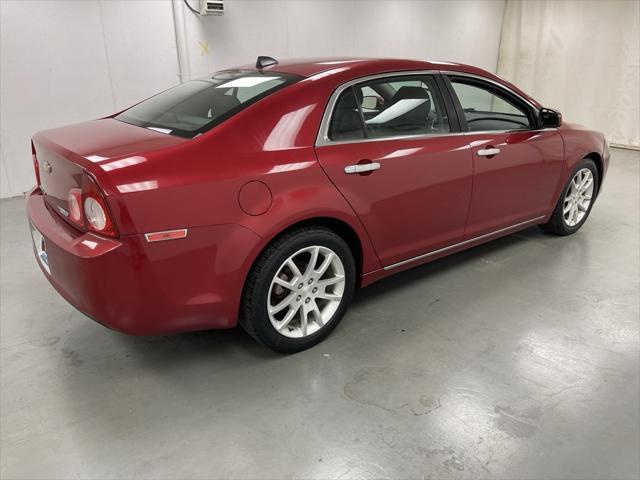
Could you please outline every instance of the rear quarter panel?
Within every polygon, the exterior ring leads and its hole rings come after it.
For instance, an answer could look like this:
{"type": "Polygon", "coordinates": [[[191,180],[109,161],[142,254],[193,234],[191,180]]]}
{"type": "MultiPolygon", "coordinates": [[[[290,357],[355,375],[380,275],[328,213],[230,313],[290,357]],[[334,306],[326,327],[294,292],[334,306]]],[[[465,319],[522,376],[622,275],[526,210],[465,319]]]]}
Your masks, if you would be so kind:
{"type": "Polygon", "coordinates": [[[132,234],[211,225],[238,224],[250,229],[263,239],[253,252],[242,252],[255,258],[276,235],[295,223],[317,217],[330,217],[344,222],[354,230],[360,239],[363,259],[362,270],[366,272],[380,268],[380,264],[367,235],[358,218],[318,164],[313,146],[326,101],[332,89],[327,81],[310,88],[304,80],[260,101],[198,138],[173,146],[141,154],[136,161],[122,168],[110,169],[107,164],[96,163],[89,167],[107,195],[113,214],[122,234],[132,234]],[[239,193],[243,186],[252,181],[258,181],[266,185],[271,196],[266,212],[258,215],[248,213],[240,206],[239,193]]]}

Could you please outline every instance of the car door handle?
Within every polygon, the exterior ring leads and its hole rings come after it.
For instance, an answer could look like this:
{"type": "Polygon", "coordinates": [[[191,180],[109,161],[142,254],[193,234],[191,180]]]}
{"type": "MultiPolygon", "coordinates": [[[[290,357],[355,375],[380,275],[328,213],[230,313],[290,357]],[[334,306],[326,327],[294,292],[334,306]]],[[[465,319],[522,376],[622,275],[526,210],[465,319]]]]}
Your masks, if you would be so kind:
{"type": "Polygon", "coordinates": [[[500,149],[498,148],[491,147],[491,148],[484,149],[480,149],[477,151],[477,155],[480,156],[494,156],[500,153],[500,149]]]}
{"type": "Polygon", "coordinates": [[[344,170],[346,174],[362,173],[371,172],[380,169],[381,165],[377,162],[371,162],[369,163],[363,163],[352,165],[345,166],[344,170]]]}

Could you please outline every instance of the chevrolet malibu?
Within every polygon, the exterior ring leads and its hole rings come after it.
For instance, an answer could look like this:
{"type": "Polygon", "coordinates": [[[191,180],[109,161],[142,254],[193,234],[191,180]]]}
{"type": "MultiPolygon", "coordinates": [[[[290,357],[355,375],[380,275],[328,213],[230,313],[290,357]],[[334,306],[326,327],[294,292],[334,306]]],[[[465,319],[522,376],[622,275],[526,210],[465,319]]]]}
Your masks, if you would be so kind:
{"type": "Polygon", "coordinates": [[[219,72],[210,77],[184,83],[109,117],[36,133],[31,142],[37,185],[28,196],[27,208],[36,259],[52,286],[77,309],[109,328],[137,336],[241,326],[260,342],[278,352],[297,352],[326,338],[344,316],[355,289],[400,271],[535,225],[555,235],[572,235],[584,224],[599,192],[610,160],[604,135],[563,121],[559,112],[544,107],[511,83],[479,68],[454,63],[380,59],[316,59],[280,61],[260,56],[255,64],[219,72]]]}

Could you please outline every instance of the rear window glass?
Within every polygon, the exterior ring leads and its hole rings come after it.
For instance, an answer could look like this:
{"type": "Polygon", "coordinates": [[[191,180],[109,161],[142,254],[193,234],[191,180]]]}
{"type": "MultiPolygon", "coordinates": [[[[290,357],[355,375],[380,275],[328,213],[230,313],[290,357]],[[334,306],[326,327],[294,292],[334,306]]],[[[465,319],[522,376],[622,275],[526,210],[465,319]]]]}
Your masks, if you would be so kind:
{"type": "Polygon", "coordinates": [[[298,76],[274,72],[239,71],[220,72],[209,78],[190,81],[165,91],[134,106],[116,116],[117,120],[169,134],[183,137],[191,138],[212,128],[250,105],[276,91],[299,80],[298,76]]]}

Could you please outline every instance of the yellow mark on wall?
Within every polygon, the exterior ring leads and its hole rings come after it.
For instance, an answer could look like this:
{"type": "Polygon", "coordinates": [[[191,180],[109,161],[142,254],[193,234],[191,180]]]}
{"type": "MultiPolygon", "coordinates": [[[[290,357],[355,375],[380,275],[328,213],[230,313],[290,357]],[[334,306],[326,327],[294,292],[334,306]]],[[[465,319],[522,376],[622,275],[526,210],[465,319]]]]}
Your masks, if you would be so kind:
{"type": "Polygon", "coordinates": [[[205,54],[209,55],[210,54],[208,42],[204,42],[200,41],[198,42],[201,48],[201,56],[205,55],[205,54]]]}

